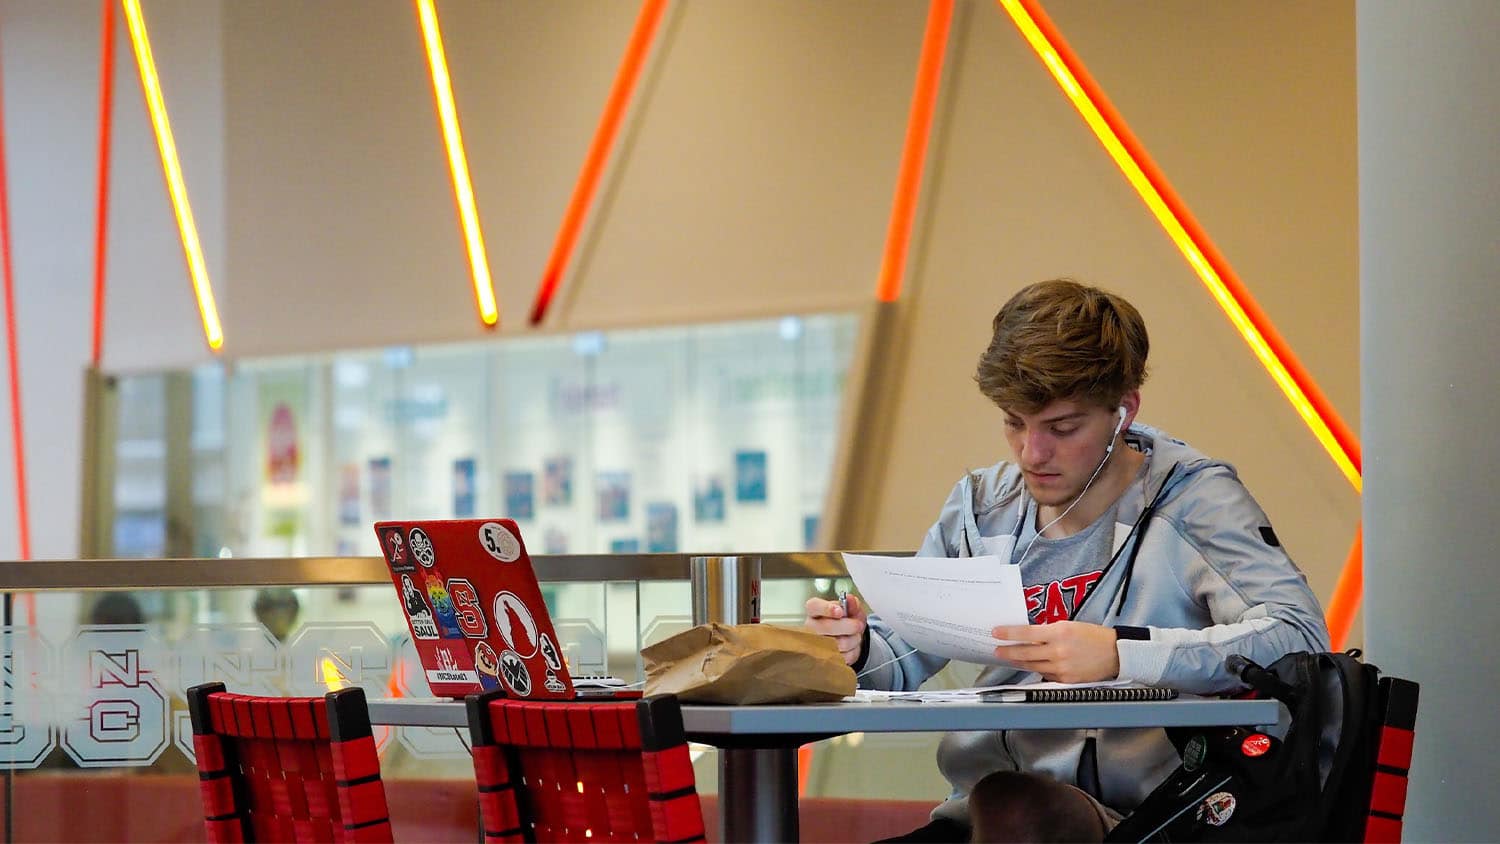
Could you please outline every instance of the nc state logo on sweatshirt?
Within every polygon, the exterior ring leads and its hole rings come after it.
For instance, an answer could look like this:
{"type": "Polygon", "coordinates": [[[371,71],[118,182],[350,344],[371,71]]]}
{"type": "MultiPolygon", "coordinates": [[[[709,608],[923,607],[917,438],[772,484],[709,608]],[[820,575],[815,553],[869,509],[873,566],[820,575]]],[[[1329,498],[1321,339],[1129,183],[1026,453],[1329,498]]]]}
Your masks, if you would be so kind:
{"type": "Polygon", "coordinates": [[[1043,624],[1068,620],[1103,574],[1101,569],[1042,584],[1025,587],[1024,592],[1028,614],[1033,624],[1043,624]]]}

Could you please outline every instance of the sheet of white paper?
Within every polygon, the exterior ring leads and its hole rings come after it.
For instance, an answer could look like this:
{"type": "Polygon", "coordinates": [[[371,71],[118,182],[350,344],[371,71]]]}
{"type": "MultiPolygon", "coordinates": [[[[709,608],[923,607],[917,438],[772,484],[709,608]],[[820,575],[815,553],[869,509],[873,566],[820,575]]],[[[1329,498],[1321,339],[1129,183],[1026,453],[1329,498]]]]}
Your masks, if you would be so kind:
{"type": "Polygon", "coordinates": [[[1050,681],[1040,681],[1032,683],[960,688],[956,689],[928,689],[912,691],[892,691],[859,689],[848,701],[863,702],[874,702],[892,700],[900,700],[926,702],[977,702],[984,694],[1018,690],[1126,687],[1133,685],[1131,680],[1114,680],[1072,684],[1050,681]]]}
{"type": "Polygon", "coordinates": [[[891,626],[901,638],[922,652],[973,663],[1004,664],[993,654],[998,642],[990,633],[996,625],[1024,625],[1029,623],[1018,568],[994,556],[961,558],[933,557],[889,557],[843,553],[845,565],[870,610],[891,626]]]}

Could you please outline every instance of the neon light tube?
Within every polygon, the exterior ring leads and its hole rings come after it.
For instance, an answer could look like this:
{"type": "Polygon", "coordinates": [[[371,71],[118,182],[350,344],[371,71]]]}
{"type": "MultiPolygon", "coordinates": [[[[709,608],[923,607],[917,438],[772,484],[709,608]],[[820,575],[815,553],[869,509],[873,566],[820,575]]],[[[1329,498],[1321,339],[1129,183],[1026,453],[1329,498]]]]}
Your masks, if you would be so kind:
{"type": "Polygon", "coordinates": [[[920,195],[932,121],[941,83],[944,59],[953,10],[952,0],[932,0],[922,47],[909,115],[907,130],[877,288],[877,300],[891,303],[899,298],[906,264],[912,225],[920,195]]]}
{"type": "Polygon", "coordinates": [[[189,200],[139,0],[122,0],[133,48],[165,175],[207,342],[211,350],[217,352],[222,348],[224,338],[211,284],[189,200]]]}
{"type": "Polygon", "coordinates": [[[533,325],[541,324],[566,272],[575,245],[608,159],[625,112],[628,106],[666,5],[666,0],[644,0],[577,182],[534,299],[529,321],[533,325]]]}
{"type": "Polygon", "coordinates": [[[499,315],[469,172],[438,20],[433,0],[415,0],[432,81],[437,111],[443,135],[460,220],[464,235],[479,315],[486,326],[495,327],[498,323],[499,315]]]}

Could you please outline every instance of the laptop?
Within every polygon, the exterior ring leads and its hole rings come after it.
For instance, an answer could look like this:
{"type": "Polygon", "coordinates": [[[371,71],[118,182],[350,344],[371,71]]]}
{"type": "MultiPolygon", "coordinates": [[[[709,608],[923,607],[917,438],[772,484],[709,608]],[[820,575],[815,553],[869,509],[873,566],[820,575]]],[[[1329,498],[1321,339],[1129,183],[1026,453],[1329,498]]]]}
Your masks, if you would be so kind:
{"type": "Polygon", "coordinates": [[[373,525],[433,696],[460,697],[501,687],[507,696],[525,699],[570,699],[575,697],[574,684],[560,650],[557,637],[516,522],[505,519],[387,521],[373,525]]]}

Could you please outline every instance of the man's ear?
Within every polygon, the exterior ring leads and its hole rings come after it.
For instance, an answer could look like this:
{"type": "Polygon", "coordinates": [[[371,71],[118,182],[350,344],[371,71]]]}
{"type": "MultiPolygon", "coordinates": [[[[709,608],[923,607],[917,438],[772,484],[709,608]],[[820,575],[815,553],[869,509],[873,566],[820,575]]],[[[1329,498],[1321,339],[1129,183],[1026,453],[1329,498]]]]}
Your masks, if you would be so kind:
{"type": "Polygon", "coordinates": [[[1136,389],[1127,392],[1122,396],[1118,404],[1126,409],[1125,429],[1128,429],[1135,421],[1139,411],[1141,401],[1140,390],[1136,389]]]}

